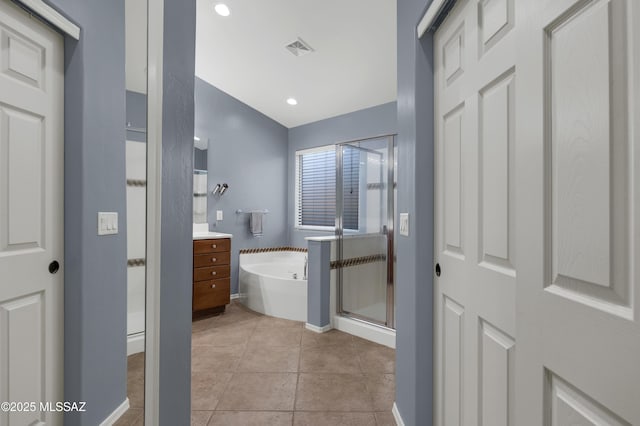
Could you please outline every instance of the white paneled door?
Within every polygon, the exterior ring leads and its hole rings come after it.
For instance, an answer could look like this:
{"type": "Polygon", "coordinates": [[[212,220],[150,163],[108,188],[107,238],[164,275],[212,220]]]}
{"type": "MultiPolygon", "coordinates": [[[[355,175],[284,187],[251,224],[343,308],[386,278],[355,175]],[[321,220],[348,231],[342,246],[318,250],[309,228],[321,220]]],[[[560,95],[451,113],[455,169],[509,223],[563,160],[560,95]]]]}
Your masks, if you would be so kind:
{"type": "Polygon", "coordinates": [[[436,280],[435,310],[436,314],[436,424],[451,426],[467,425],[504,426],[514,424],[514,386],[516,319],[515,186],[514,146],[516,59],[513,0],[476,1],[460,1],[435,36],[436,144],[436,260],[442,273],[436,280]]]}
{"type": "Polygon", "coordinates": [[[440,274],[435,280],[436,368],[435,424],[442,426],[473,425],[640,425],[640,231],[640,58],[640,4],[634,0],[460,0],[437,32],[434,39],[436,112],[436,260],[440,274]]]}
{"type": "Polygon", "coordinates": [[[28,425],[62,425],[62,414],[41,408],[40,403],[63,401],[63,266],[63,41],[60,35],[7,0],[0,0],[0,314],[0,402],[10,402],[9,412],[4,404],[0,413],[0,424],[9,426],[28,425]]]}

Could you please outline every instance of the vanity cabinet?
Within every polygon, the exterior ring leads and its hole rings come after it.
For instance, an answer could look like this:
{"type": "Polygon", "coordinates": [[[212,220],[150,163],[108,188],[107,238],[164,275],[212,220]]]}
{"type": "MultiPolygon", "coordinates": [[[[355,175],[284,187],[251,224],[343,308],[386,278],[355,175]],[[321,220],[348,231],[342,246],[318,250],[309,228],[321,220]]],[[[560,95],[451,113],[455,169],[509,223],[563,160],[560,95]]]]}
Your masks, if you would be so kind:
{"type": "Polygon", "coordinates": [[[226,305],[230,303],[230,259],[231,239],[225,238],[223,239],[202,239],[193,241],[193,293],[192,310],[193,316],[212,314],[218,314],[224,312],[226,305]]]}

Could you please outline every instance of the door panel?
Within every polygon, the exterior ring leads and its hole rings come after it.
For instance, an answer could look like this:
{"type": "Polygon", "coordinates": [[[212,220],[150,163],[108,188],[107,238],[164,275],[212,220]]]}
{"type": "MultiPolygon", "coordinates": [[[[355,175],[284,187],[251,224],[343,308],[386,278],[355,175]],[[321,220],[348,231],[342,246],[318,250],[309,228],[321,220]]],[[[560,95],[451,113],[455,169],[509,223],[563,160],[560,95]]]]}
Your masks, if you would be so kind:
{"type": "MultiPolygon", "coordinates": [[[[63,41],[61,36],[8,1],[0,0],[0,171],[0,293],[0,401],[33,403],[63,401],[63,237],[63,76],[63,41]],[[57,273],[50,273],[49,266],[54,259],[60,265],[57,273]]],[[[62,414],[52,412],[41,412],[37,410],[29,412],[0,412],[0,424],[7,426],[33,424],[62,425],[62,414]]]]}
{"type": "MultiPolygon", "coordinates": [[[[569,298],[576,296],[585,303],[614,311],[630,317],[629,304],[629,240],[628,167],[625,160],[628,156],[629,144],[626,130],[613,132],[614,104],[626,102],[626,93],[614,93],[610,89],[611,78],[624,80],[624,71],[613,66],[618,61],[623,64],[626,59],[610,47],[614,33],[613,4],[601,1],[589,6],[575,8],[554,21],[546,30],[548,40],[545,52],[549,65],[544,77],[549,88],[544,108],[550,114],[547,125],[550,135],[547,164],[551,164],[551,181],[547,196],[551,198],[549,213],[552,220],[547,224],[551,247],[546,247],[551,256],[551,274],[546,285],[569,298]],[[577,71],[589,68],[587,73],[577,71]],[[594,299],[592,304],[584,299],[594,299]]],[[[626,127],[626,112],[617,118],[619,125],[626,127]]],[[[619,30],[624,31],[624,22],[619,22],[619,30]]]]}
{"type": "Polygon", "coordinates": [[[3,223],[3,233],[6,237],[5,243],[1,249],[9,251],[22,250],[29,248],[43,248],[42,228],[39,219],[42,213],[42,183],[43,157],[42,134],[43,116],[23,112],[10,106],[1,105],[0,110],[0,119],[5,130],[0,136],[0,149],[5,153],[4,158],[3,170],[7,170],[6,183],[0,191],[4,192],[3,197],[3,213],[8,220],[3,223]]]}
{"type": "Polygon", "coordinates": [[[515,340],[486,321],[481,320],[479,330],[479,353],[480,367],[479,376],[480,408],[479,424],[486,426],[505,426],[513,424],[515,402],[514,397],[515,375],[515,340]]]}
{"type": "Polygon", "coordinates": [[[468,1],[459,1],[435,35],[436,149],[436,259],[443,273],[435,281],[436,305],[436,401],[435,424],[440,425],[514,425],[515,405],[515,279],[516,275],[514,162],[516,113],[515,108],[517,70],[515,65],[514,2],[509,0],[468,1]]]}
{"type": "Polygon", "coordinates": [[[444,117],[443,122],[443,144],[444,168],[445,172],[443,184],[444,212],[444,232],[445,252],[454,253],[463,258],[462,229],[462,222],[464,216],[462,194],[462,155],[461,151],[462,141],[462,130],[464,107],[463,105],[456,108],[444,117]]]}
{"type": "Polygon", "coordinates": [[[519,35],[516,110],[528,120],[517,123],[516,177],[517,198],[517,249],[518,253],[517,324],[518,353],[516,364],[517,423],[524,425],[606,424],[619,425],[640,424],[640,365],[639,282],[635,265],[640,265],[638,224],[639,189],[638,124],[640,33],[635,23],[640,19],[637,2],[627,0],[559,1],[517,2],[516,19],[519,35]]]}
{"type": "Polygon", "coordinates": [[[484,0],[479,2],[479,35],[478,40],[480,48],[479,49],[481,53],[488,51],[491,47],[498,43],[503,36],[510,31],[514,24],[514,0],[484,0]]]}
{"type": "Polygon", "coordinates": [[[546,392],[546,402],[548,405],[549,417],[545,422],[552,426],[570,425],[589,426],[605,425],[616,426],[631,426],[631,424],[621,419],[581,392],[571,385],[551,373],[548,373],[548,382],[546,392]]]}
{"type": "Polygon", "coordinates": [[[479,147],[479,180],[480,185],[478,198],[480,219],[479,238],[480,265],[514,276],[514,221],[515,215],[513,177],[514,127],[514,90],[515,80],[512,68],[508,73],[502,76],[480,91],[479,147]]]}
{"type": "Polygon", "coordinates": [[[443,331],[442,358],[444,360],[443,367],[443,389],[444,401],[443,414],[444,424],[451,425],[462,425],[463,413],[463,367],[464,345],[464,308],[449,298],[445,296],[443,300],[443,331]]]}
{"type": "Polygon", "coordinates": [[[436,259],[443,273],[435,280],[436,368],[436,425],[640,425],[640,282],[635,265],[640,265],[640,225],[639,144],[640,52],[640,4],[630,0],[459,0],[434,37],[436,112],[436,259]]]}

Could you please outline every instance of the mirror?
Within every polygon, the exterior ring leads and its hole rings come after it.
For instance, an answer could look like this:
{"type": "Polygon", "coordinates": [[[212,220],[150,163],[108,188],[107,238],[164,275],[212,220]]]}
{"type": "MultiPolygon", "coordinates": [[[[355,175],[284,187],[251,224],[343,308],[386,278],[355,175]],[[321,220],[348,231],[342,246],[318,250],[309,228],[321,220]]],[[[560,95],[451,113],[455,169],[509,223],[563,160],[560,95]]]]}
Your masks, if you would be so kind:
{"type": "Polygon", "coordinates": [[[208,145],[208,139],[202,138],[195,136],[193,154],[194,158],[193,205],[193,224],[207,224],[207,189],[208,169],[207,165],[208,145]]]}
{"type": "Polygon", "coordinates": [[[126,0],[125,5],[126,77],[126,187],[127,271],[127,394],[129,401],[129,411],[122,416],[131,419],[131,424],[141,424],[144,420],[145,360],[146,272],[146,251],[147,125],[147,0],[126,0]]]}

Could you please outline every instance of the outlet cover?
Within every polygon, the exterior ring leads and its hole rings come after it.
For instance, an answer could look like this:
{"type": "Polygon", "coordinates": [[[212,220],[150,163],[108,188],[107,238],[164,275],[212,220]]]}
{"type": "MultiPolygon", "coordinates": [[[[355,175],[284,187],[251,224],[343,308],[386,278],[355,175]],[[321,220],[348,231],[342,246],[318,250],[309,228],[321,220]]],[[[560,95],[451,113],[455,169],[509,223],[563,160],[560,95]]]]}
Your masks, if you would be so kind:
{"type": "Polygon", "coordinates": [[[407,236],[409,236],[409,213],[400,213],[400,235],[407,236]]]}
{"type": "Polygon", "coordinates": [[[217,210],[216,213],[216,220],[218,221],[222,221],[223,219],[223,210],[217,210]]]}
{"type": "Polygon", "coordinates": [[[98,212],[98,235],[107,235],[118,234],[118,212],[98,212]]]}

